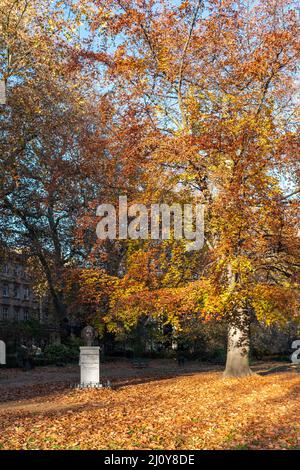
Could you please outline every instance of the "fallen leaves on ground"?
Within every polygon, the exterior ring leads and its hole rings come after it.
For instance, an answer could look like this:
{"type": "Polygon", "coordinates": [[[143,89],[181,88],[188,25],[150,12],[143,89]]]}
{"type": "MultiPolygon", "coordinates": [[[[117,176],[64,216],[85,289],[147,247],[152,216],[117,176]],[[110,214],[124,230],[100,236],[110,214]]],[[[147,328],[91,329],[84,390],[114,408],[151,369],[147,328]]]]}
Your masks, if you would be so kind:
{"type": "MultiPolygon", "coordinates": [[[[124,385],[117,389],[83,390],[72,390],[62,385],[48,389],[48,394],[40,394],[39,386],[35,384],[37,399],[20,399],[20,389],[14,402],[10,401],[2,404],[0,408],[0,448],[5,449],[268,449],[293,449],[300,448],[300,414],[299,410],[300,376],[298,372],[284,372],[261,376],[257,375],[243,379],[222,379],[221,372],[204,372],[172,378],[145,378],[143,383],[124,385]]],[[[10,390],[9,400],[13,399],[10,390]]]]}

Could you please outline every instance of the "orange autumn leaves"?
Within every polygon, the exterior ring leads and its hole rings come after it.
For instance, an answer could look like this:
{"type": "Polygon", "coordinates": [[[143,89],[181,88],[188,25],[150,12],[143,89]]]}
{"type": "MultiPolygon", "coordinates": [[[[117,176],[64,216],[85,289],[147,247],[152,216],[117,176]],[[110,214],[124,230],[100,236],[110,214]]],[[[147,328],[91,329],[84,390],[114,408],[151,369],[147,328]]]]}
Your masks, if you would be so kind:
{"type": "MultiPolygon", "coordinates": [[[[80,275],[81,297],[84,303],[96,305],[99,316],[113,329],[122,324],[129,329],[142,314],[163,316],[178,326],[180,315],[192,311],[206,319],[212,316],[223,317],[237,310],[240,304],[247,304],[263,321],[272,322],[296,318],[299,301],[299,239],[297,235],[297,221],[299,217],[299,165],[295,92],[295,74],[299,49],[299,27],[296,5],[288,0],[249,2],[191,0],[180,4],[164,1],[106,1],[94,2],[86,14],[88,19],[86,44],[72,51],[82,69],[97,68],[105,96],[108,115],[103,143],[109,161],[108,184],[115,188],[108,193],[113,197],[120,193],[129,194],[132,201],[202,201],[205,205],[205,250],[190,257],[174,243],[156,248],[150,243],[124,244],[124,255],[114,273],[99,269],[80,275]],[[287,198],[290,187],[296,190],[295,197],[287,198]],[[229,270],[236,281],[232,284],[228,278],[229,270]],[[270,302],[269,292],[274,294],[274,303],[270,302]]],[[[83,221],[82,231],[90,229],[91,218],[83,221]]],[[[78,8],[86,9],[85,2],[78,2],[78,8]]],[[[96,244],[95,251],[104,249],[100,244],[96,244]]],[[[106,256],[113,258],[112,250],[106,256]]]]}
{"type": "MultiPolygon", "coordinates": [[[[161,364],[165,373],[158,377],[156,363],[156,374],[145,370],[140,378],[129,377],[130,367],[124,361],[117,363],[102,364],[102,376],[120,385],[112,390],[106,389],[82,392],[64,388],[63,384],[26,385],[26,392],[30,387],[31,395],[26,397],[24,388],[18,388],[18,392],[0,390],[2,398],[9,401],[0,405],[0,449],[148,449],[299,449],[300,443],[299,412],[299,373],[290,371],[261,376],[253,376],[243,380],[221,380],[219,371],[188,368],[188,375],[174,378],[174,367],[167,363],[161,364]],[[114,378],[109,377],[113,371],[117,374],[114,378]]],[[[267,366],[260,364],[257,368],[266,370],[267,366]]]]}

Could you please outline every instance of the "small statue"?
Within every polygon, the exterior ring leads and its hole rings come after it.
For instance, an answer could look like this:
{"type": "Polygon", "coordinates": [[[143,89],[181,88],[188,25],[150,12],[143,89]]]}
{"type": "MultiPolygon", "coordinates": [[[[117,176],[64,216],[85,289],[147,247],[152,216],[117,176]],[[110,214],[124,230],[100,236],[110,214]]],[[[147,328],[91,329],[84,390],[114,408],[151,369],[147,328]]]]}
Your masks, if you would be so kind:
{"type": "Polygon", "coordinates": [[[94,328],[90,326],[85,326],[87,327],[84,327],[81,333],[81,336],[84,341],[85,341],[87,347],[88,346],[92,346],[94,338],[95,338],[95,332],[94,328]]]}

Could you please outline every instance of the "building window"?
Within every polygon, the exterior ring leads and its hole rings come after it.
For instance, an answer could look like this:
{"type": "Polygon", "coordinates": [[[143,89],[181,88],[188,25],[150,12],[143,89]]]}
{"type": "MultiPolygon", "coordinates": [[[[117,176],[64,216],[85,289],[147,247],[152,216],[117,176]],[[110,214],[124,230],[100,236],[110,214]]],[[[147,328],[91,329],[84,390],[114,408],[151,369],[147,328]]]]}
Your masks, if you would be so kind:
{"type": "Polygon", "coordinates": [[[9,288],[8,284],[3,284],[2,289],[2,293],[3,297],[9,297],[9,288]]]}
{"type": "Polygon", "coordinates": [[[15,307],[14,310],[14,319],[15,321],[19,321],[20,319],[20,309],[17,307],[15,307]]]}
{"type": "Polygon", "coordinates": [[[29,320],[29,310],[28,309],[24,309],[24,319],[25,321],[29,320]]]}
{"type": "Polygon", "coordinates": [[[29,300],[30,295],[30,291],[29,287],[25,287],[23,288],[24,296],[23,294],[24,300],[29,300]]]}
{"type": "Polygon", "coordinates": [[[9,308],[6,306],[2,306],[1,317],[3,321],[8,320],[8,318],[9,308]]]}
{"type": "Polygon", "coordinates": [[[8,264],[5,264],[4,266],[3,264],[2,271],[4,274],[9,274],[9,268],[8,264]]]}
{"type": "Polygon", "coordinates": [[[14,275],[18,277],[22,275],[22,266],[18,265],[16,267],[15,265],[14,271],[14,275]]]}
{"type": "Polygon", "coordinates": [[[25,269],[26,268],[22,268],[22,274],[21,275],[22,279],[27,279],[28,278],[27,273],[25,269]]]}
{"type": "Polygon", "coordinates": [[[20,297],[20,291],[19,286],[14,286],[14,297],[15,299],[19,299],[20,297]]]}

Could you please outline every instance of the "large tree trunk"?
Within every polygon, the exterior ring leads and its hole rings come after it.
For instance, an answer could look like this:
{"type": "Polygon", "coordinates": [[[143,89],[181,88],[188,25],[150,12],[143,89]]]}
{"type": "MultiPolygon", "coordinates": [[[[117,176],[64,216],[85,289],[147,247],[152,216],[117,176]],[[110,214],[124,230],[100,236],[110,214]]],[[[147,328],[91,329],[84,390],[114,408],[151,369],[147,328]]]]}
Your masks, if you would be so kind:
{"type": "Polygon", "coordinates": [[[228,333],[228,339],[227,356],[226,367],[224,373],[224,377],[242,377],[249,376],[253,374],[249,366],[249,351],[250,341],[249,320],[247,312],[243,309],[239,309],[234,319],[229,326],[228,333]]]}

